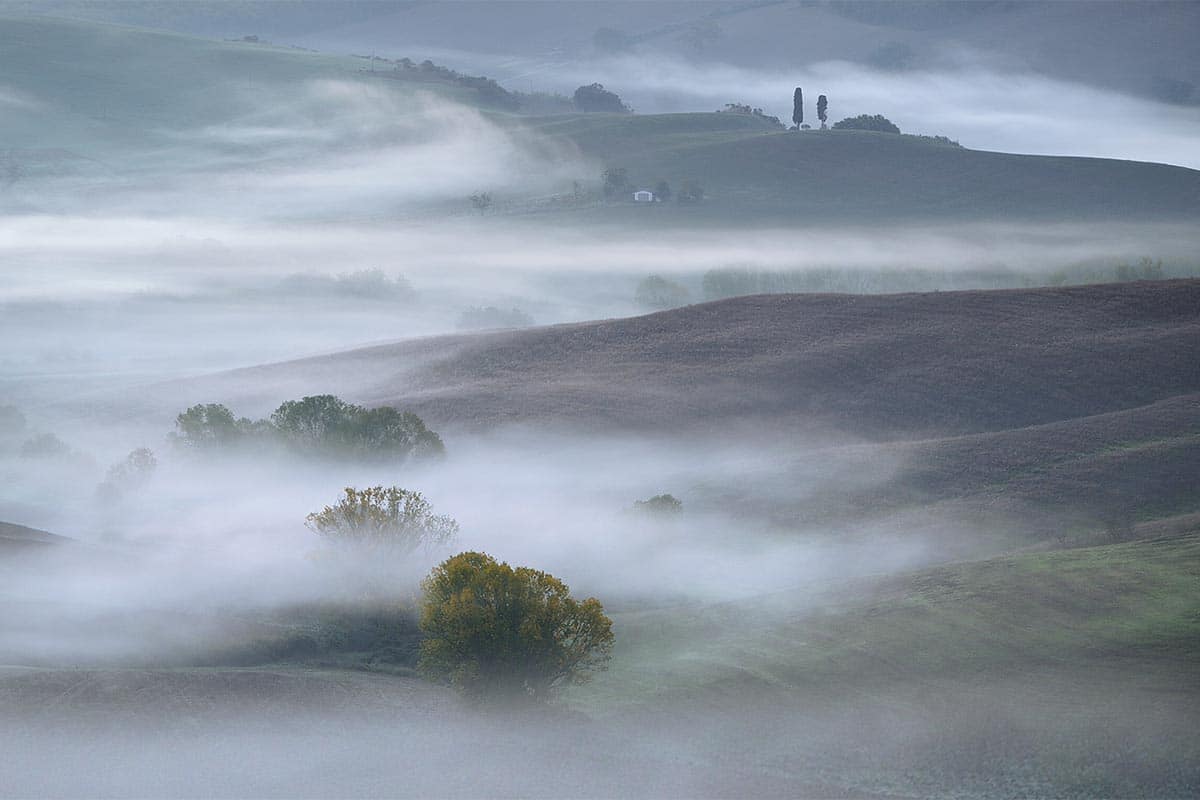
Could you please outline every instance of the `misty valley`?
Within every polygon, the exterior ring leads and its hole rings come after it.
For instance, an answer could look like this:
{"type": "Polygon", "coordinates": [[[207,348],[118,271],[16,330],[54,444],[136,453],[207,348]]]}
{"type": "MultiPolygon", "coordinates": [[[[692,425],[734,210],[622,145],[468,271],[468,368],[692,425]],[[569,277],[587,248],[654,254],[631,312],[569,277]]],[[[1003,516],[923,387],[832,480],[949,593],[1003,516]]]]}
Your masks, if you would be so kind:
{"type": "Polygon", "coordinates": [[[1187,798],[1200,791],[1200,178],[1199,5],[1187,2],[643,2],[153,1],[0,0],[0,777],[0,797],[522,797],[1187,798]]]}

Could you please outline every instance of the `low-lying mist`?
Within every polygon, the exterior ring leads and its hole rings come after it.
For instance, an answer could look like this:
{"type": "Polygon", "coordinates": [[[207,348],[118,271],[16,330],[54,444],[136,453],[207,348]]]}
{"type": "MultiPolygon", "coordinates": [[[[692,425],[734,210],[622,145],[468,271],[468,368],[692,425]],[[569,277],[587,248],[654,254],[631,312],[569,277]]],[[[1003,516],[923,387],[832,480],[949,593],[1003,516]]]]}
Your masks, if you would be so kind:
{"type": "MultiPolygon", "coordinates": [[[[239,397],[205,397],[197,376],[415,337],[488,335],[488,330],[644,314],[749,293],[795,291],[868,293],[1006,288],[1198,275],[1198,232],[1191,224],[1007,222],[758,226],[746,219],[599,216],[603,165],[508,118],[429,93],[358,79],[231,85],[227,112],[146,125],[124,139],[107,126],[96,157],[0,179],[0,521],[70,537],[53,545],[0,531],[0,737],[0,793],[19,795],[343,796],[924,795],[1116,795],[1195,788],[1192,702],[1142,702],[1119,693],[1135,663],[1084,677],[1073,663],[1002,655],[983,672],[922,669],[917,645],[899,661],[878,660],[858,634],[808,640],[797,625],[868,597],[901,597],[900,610],[918,616],[928,603],[887,583],[930,566],[1047,549],[1050,513],[1005,503],[1002,489],[970,509],[897,487],[915,451],[830,431],[702,418],[687,437],[527,427],[444,431],[445,457],[386,461],[306,454],[263,436],[197,453],[170,436],[176,415],[197,403],[225,403],[259,434],[287,386],[321,382],[320,363],[273,382],[252,369],[229,378],[239,397]],[[554,574],[579,597],[597,596],[615,621],[615,667],[587,691],[564,691],[560,706],[517,714],[473,708],[412,672],[421,579],[444,558],[471,549],[554,574]],[[415,490],[460,526],[455,541],[402,554],[337,547],[306,526],[306,516],[336,502],[346,486],[415,490]],[[828,647],[838,680],[826,684],[776,659],[810,647],[828,647]],[[385,647],[360,642],[387,627],[385,647]]],[[[707,109],[744,101],[778,114],[796,83],[830,95],[834,116],[879,112],[920,133],[949,135],[972,147],[1149,158],[1196,166],[1197,113],[973,64],[950,71],[885,74],[833,62],[782,75],[715,65],[613,58],[555,76],[563,89],[601,79],[641,110],[707,109]],[[1099,131],[1096,107],[1127,120],[1099,131]]],[[[325,391],[349,399],[378,376],[379,362],[349,357],[325,391]]],[[[61,112],[54,100],[0,86],[0,111],[34,115],[61,112]]],[[[1188,665],[1155,663],[1138,675],[1163,699],[1188,665]]],[[[393,397],[422,364],[387,364],[393,397]]],[[[862,612],[874,624],[894,609],[881,604],[862,612]]],[[[962,642],[980,641],[968,620],[962,642]]]]}
{"type": "Polygon", "coordinates": [[[486,218],[420,224],[275,224],[242,220],[25,216],[0,219],[0,254],[17,268],[0,292],[0,384],[11,398],[53,402],[65,380],[77,391],[277,361],[406,337],[453,333],[471,327],[469,309],[503,309],[492,325],[547,324],[626,316],[738,294],[772,291],[884,292],[1017,287],[1114,280],[1120,264],[1135,265],[1146,256],[1162,263],[1158,278],[1195,275],[1195,231],[1184,225],[975,225],[920,227],[771,229],[749,232],[567,227],[533,219],[514,221],[486,218]],[[683,286],[663,302],[640,294],[641,283],[653,274],[683,286]],[[753,273],[761,280],[721,280],[753,273]]]}
{"type": "MultiPolygon", "coordinates": [[[[151,445],[158,464],[146,480],[105,493],[103,464],[119,462],[121,451],[84,456],[90,441],[76,437],[72,454],[34,456],[9,449],[0,460],[9,489],[0,503],[0,518],[71,536],[79,543],[32,556],[38,564],[9,571],[2,593],[25,610],[0,631],[0,649],[18,662],[58,655],[79,661],[165,658],[184,643],[177,631],[161,638],[164,615],[237,619],[304,604],[362,600],[357,591],[369,583],[379,595],[412,604],[420,577],[453,551],[480,550],[516,564],[533,564],[563,578],[577,591],[615,605],[715,602],[908,568],[945,557],[931,533],[938,525],[889,524],[887,520],[840,522],[836,528],[815,528],[798,520],[789,529],[773,517],[773,509],[838,492],[862,491],[892,478],[898,465],[883,452],[869,453],[813,440],[813,463],[797,469],[797,450],[750,444],[548,437],[524,432],[501,433],[483,440],[450,439],[445,460],[388,466],[301,460],[268,451],[199,455],[181,450],[158,433],[127,445],[151,445]],[[438,512],[457,519],[462,529],[454,544],[388,561],[377,556],[360,563],[354,553],[337,551],[304,527],[305,516],[335,501],[345,486],[397,485],[422,492],[438,512]],[[634,502],[664,493],[680,498],[684,511],[664,516],[637,510],[634,502]],[[87,621],[124,619],[115,632],[87,621]],[[136,634],[141,617],[152,631],[136,634]]],[[[963,530],[955,552],[996,546],[963,530]]],[[[199,625],[190,653],[213,641],[213,625],[199,625]]]]}

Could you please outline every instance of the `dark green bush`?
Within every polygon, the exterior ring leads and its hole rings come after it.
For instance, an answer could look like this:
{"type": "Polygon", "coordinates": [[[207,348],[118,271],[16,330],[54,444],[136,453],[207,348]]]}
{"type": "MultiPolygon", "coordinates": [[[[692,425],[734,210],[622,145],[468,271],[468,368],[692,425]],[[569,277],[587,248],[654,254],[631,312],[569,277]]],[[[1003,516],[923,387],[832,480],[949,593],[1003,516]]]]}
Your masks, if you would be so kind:
{"type": "Polygon", "coordinates": [[[864,115],[844,119],[834,124],[832,128],[843,130],[861,130],[899,134],[901,129],[882,115],[864,115]]]}

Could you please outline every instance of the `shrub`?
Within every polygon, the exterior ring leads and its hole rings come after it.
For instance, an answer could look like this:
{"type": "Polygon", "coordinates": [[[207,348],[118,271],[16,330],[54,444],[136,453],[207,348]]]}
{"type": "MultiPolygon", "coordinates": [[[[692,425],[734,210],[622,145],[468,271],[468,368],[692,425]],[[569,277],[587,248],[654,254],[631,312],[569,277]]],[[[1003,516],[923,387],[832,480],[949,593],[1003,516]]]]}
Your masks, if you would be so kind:
{"type": "Polygon", "coordinates": [[[627,170],[623,168],[608,168],[602,173],[603,191],[606,198],[611,198],[623,195],[629,190],[629,183],[627,170]]]}
{"type": "Polygon", "coordinates": [[[425,594],[420,623],[426,638],[421,644],[419,668],[425,675],[451,684],[470,697],[515,700],[522,699],[545,700],[562,684],[586,682],[591,670],[606,668],[614,639],[610,622],[599,601],[592,597],[580,602],[572,598],[566,585],[547,573],[524,567],[513,568],[481,552],[464,552],[441,563],[422,584],[425,594]]]}
{"type": "Polygon", "coordinates": [[[740,103],[726,103],[724,109],[718,109],[716,113],[723,113],[738,114],[758,117],[775,125],[781,128],[785,127],[783,123],[778,117],[765,114],[764,110],[760,107],[753,107],[748,104],[740,103]]]}
{"type": "Polygon", "coordinates": [[[834,124],[832,128],[843,130],[861,130],[899,134],[901,129],[882,115],[864,115],[844,119],[834,124]]]}
{"type": "Polygon", "coordinates": [[[480,191],[471,195],[469,199],[474,209],[478,211],[481,215],[486,212],[489,207],[493,204],[493,198],[490,192],[484,192],[480,191]]]}
{"type": "Polygon", "coordinates": [[[157,460],[152,450],[148,448],[139,448],[130,452],[125,459],[113,465],[108,471],[105,479],[98,487],[97,494],[101,499],[116,500],[125,492],[138,490],[151,479],[157,467],[157,460]]]}
{"type": "Polygon", "coordinates": [[[924,135],[916,135],[916,138],[936,144],[958,148],[962,148],[962,144],[957,141],[943,135],[936,135],[932,136],[924,135]]]}
{"type": "Polygon", "coordinates": [[[306,526],[325,539],[335,544],[363,548],[381,548],[406,556],[421,547],[430,548],[447,544],[455,538],[459,529],[458,522],[447,516],[433,514],[431,505],[420,493],[396,487],[375,486],[360,490],[347,487],[341,500],[337,504],[306,516],[306,526]]]}
{"type": "Polygon", "coordinates": [[[702,202],[705,195],[704,190],[695,180],[686,180],[676,197],[678,204],[696,204],[702,202]]]}
{"type": "Polygon", "coordinates": [[[673,515],[682,511],[682,502],[672,495],[664,493],[645,500],[635,501],[634,510],[653,515],[673,515]]]}
{"type": "Polygon", "coordinates": [[[608,112],[627,113],[631,110],[625,105],[616,93],[606,90],[602,84],[594,83],[590,85],[578,87],[573,96],[573,102],[577,110],[585,112],[608,112]]]}
{"type": "Polygon", "coordinates": [[[0,405],[0,439],[15,437],[24,432],[27,424],[26,419],[22,412],[16,407],[9,405],[0,405]]]}

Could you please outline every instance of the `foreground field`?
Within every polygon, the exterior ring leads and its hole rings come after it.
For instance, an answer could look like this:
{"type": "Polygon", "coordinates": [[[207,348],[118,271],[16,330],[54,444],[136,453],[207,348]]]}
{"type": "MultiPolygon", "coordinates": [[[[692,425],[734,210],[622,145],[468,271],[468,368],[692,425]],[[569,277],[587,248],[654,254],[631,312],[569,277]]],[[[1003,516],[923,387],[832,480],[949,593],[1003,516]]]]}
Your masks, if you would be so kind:
{"type": "Polygon", "coordinates": [[[1200,534],[1194,517],[1140,527],[1138,541],[950,565],[897,576],[807,586],[738,603],[682,606],[616,613],[618,650],[612,668],[565,698],[576,711],[511,712],[479,710],[416,678],[322,669],[287,662],[250,668],[94,669],[0,669],[0,700],[6,712],[0,735],[13,758],[4,767],[5,785],[19,794],[75,794],[85,773],[89,796],[144,794],[224,796],[418,795],[627,796],[1015,796],[1191,796],[1200,784],[1192,726],[1200,707],[1193,677],[1200,661],[1200,534]],[[136,754],[141,767],[135,773],[115,767],[136,754]]]}

